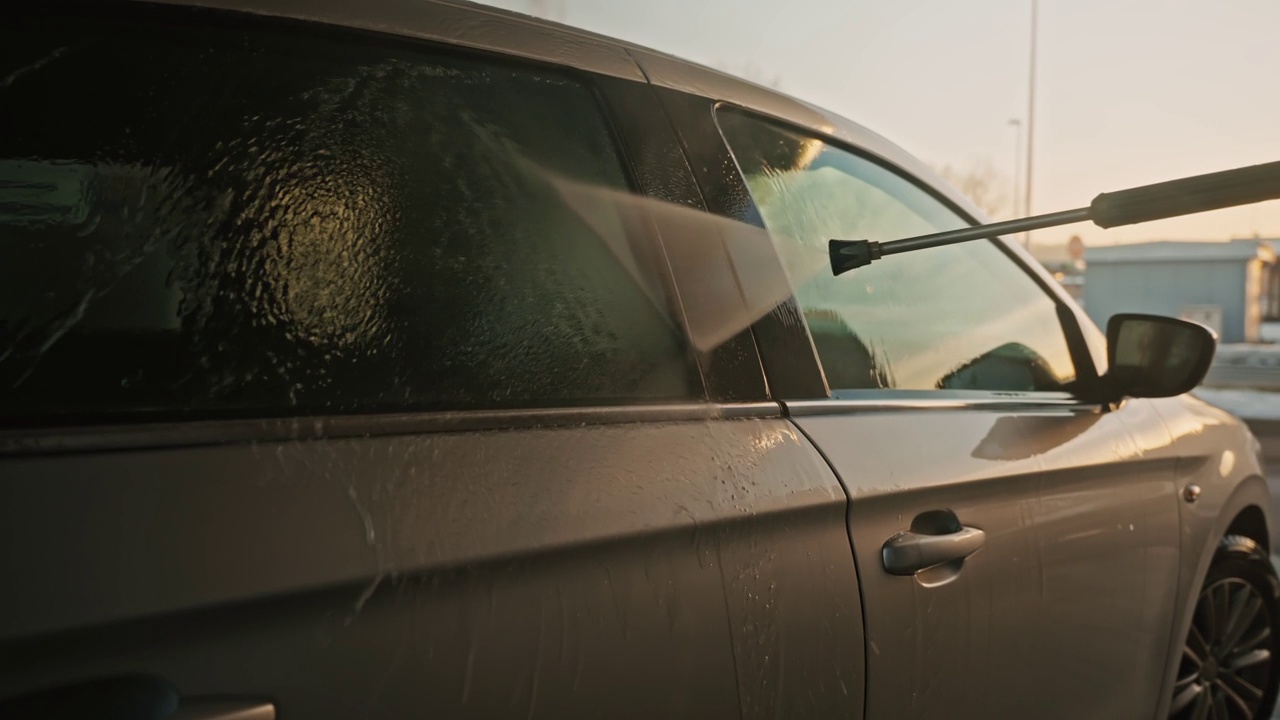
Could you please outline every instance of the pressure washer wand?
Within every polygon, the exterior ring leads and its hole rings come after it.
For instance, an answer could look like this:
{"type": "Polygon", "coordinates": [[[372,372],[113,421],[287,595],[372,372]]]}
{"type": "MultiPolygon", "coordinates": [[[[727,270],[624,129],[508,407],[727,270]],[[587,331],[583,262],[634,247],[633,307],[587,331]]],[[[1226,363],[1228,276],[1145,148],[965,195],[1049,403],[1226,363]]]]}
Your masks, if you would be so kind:
{"type": "Polygon", "coordinates": [[[885,242],[830,239],[829,250],[832,273],[837,276],[885,256],[997,236],[1089,221],[1103,228],[1108,228],[1191,214],[1280,198],[1280,161],[1185,178],[1098,195],[1087,207],[885,242]]]}

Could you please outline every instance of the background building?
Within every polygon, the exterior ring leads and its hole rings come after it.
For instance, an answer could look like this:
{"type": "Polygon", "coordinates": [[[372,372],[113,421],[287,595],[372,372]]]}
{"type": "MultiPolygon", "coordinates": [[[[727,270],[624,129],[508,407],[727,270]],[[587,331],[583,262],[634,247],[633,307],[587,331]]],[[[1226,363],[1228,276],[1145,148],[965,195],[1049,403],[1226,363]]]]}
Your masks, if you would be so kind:
{"type": "Polygon", "coordinates": [[[1029,249],[1031,253],[1053,276],[1064,288],[1071,297],[1083,305],[1084,301],[1084,284],[1086,267],[1084,243],[1079,236],[1072,236],[1068,242],[1061,244],[1032,244],[1029,249]]]}
{"type": "Polygon", "coordinates": [[[1140,312],[1176,316],[1204,323],[1214,329],[1223,343],[1261,342],[1263,320],[1280,315],[1280,280],[1277,276],[1276,251],[1270,240],[1238,240],[1229,242],[1177,242],[1165,241],[1090,248],[1086,251],[1087,269],[1084,291],[1084,306],[1089,315],[1103,328],[1111,315],[1123,312],[1140,312]]]}

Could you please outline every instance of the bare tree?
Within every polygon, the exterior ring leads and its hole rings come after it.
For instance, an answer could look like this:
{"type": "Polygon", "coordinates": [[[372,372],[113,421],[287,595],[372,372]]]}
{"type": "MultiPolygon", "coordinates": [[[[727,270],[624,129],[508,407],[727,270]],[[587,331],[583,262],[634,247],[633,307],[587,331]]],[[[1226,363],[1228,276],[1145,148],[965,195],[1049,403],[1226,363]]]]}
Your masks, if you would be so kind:
{"type": "Polygon", "coordinates": [[[564,22],[567,15],[565,0],[527,0],[528,6],[528,13],[536,17],[560,22],[564,22]]]}
{"type": "Polygon", "coordinates": [[[982,158],[961,167],[945,164],[935,169],[945,180],[967,197],[987,214],[994,218],[1008,218],[1013,216],[1014,211],[1010,204],[1012,195],[1009,191],[1010,181],[995,166],[989,158],[982,158]]]}
{"type": "Polygon", "coordinates": [[[775,74],[767,73],[753,61],[749,60],[741,63],[731,63],[721,60],[716,60],[712,65],[724,72],[760,85],[777,90],[781,88],[781,77],[775,74]]]}

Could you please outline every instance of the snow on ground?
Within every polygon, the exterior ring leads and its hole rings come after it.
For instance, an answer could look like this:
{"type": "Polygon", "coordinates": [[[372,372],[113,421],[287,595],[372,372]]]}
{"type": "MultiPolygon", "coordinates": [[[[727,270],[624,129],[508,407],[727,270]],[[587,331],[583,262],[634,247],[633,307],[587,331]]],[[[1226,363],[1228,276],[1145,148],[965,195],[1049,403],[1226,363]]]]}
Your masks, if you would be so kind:
{"type": "Polygon", "coordinates": [[[1241,364],[1261,366],[1280,366],[1280,344],[1244,343],[1219,344],[1215,356],[1215,364],[1241,364]]]}
{"type": "Polygon", "coordinates": [[[1223,344],[1218,347],[1211,367],[1203,383],[1207,387],[1222,390],[1230,389],[1247,393],[1251,391],[1264,393],[1262,398],[1251,398],[1239,392],[1227,395],[1223,402],[1242,402],[1252,409],[1261,403],[1266,406],[1276,399],[1265,396],[1280,392],[1280,344],[1223,344]]]}
{"type": "Polygon", "coordinates": [[[1250,420],[1280,420],[1280,392],[1227,388],[1213,388],[1201,387],[1192,391],[1193,395],[1209,403],[1222,408],[1243,419],[1250,420]]]}

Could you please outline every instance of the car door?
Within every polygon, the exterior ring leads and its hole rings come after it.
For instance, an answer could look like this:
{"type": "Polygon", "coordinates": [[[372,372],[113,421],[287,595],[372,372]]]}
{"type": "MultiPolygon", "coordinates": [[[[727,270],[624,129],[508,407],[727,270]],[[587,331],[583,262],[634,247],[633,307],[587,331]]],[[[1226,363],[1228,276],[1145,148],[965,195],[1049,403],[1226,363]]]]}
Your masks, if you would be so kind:
{"type": "MultiPolygon", "coordinates": [[[[966,221],[934,194],[894,168],[855,153],[812,132],[725,105],[715,114],[761,218],[774,238],[812,342],[786,349],[817,356],[829,391],[823,397],[783,396],[793,421],[825,454],[852,498],[849,521],[863,596],[868,648],[867,718],[1147,717],[1155,710],[1160,694],[1178,577],[1178,510],[1171,461],[1142,454],[1131,430],[1161,426],[1147,401],[1112,408],[1079,401],[1070,392],[1096,374],[1079,331],[1063,323],[1073,317],[1008,248],[995,239],[891,257],[838,278],[831,275],[826,255],[828,238],[889,240],[959,227],[966,221]]],[[[762,347],[768,369],[772,350],[762,347]]]]}
{"type": "MultiPolygon", "coordinates": [[[[0,151],[0,420],[0,717],[111,717],[123,701],[156,717],[299,717],[860,717],[863,700],[861,611],[845,524],[848,497],[821,456],[770,401],[749,331],[704,354],[691,342],[663,243],[638,207],[676,207],[700,215],[698,191],[641,74],[618,49],[573,36],[543,46],[546,56],[571,41],[585,69],[476,49],[445,45],[256,15],[114,3],[100,8],[28,8],[0,33],[6,46],[0,151]]],[[[427,37],[447,27],[527,48],[558,33],[485,11],[422,3],[405,33],[427,37]]],[[[383,29],[411,21],[367,5],[360,24],[383,29]]],[[[346,6],[307,12],[338,25],[346,6]]]]}

